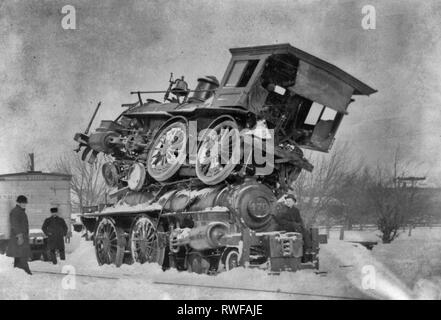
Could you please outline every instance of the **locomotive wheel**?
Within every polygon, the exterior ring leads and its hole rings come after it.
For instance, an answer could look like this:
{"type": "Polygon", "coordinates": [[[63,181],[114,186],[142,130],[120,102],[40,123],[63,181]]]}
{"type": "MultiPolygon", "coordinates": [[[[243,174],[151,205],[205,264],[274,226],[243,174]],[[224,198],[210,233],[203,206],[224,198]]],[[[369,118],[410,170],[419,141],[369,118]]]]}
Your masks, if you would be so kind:
{"type": "Polygon", "coordinates": [[[156,222],[147,216],[144,215],[137,218],[134,223],[131,232],[130,241],[132,256],[133,260],[142,264],[148,262],[158,263],[159,265],[163,265],[165,254],[165,247],[160,246],[159,240],[157,232],[162,232],[163,230],[160,224],[156,230],[156,222]]]}
{"type": "Polygon", "coordinates": [[[147,166],[147,170],[151,177],[160,182],[166,181],[174,175],[185,161],[187,155],[186,150],[188,137],[187,130],[187,124],[181,120],[173,122],[159,131],[148,154],[147,166]]]}
{"type": "Polygon", "coordinates": [[[204,183],[208,185],[214,185],[219,183],[226,179],[231,174],[235,167],[239,163],[240,157],[240,139],[237,122],[229,119],[221,122],[215,126],[210,125],[204,134],[198,150],[196,165],[196,173],[198,178],[204,183]]]}
{"type": "Polygon", "coordinates": [[[113,187],[117,186],[120,174],[120,173],[117,167],[114,163],[110,162],[105,162],[107,163],[104,163],[101,169],[102,171],[102,175],[105,181],[108,186],[113,188],[113,187]]]}
{"type": "Polygon", "coordinates": [[[122,265],[124,257],[124,254],[126,243],[124,236],[124,232],[121,228],[117,227],[115,223],[112,219],[108,218],[103,218],[98,225],[94,239],[94,243],[97,260],[99,265],[110,264],[114,264],[118,267],[122,265]]]}
{"type": "Polygon", "coordinates": [[[223,258],[222,256],[222,261],[224,264],[226,272],[227,271],[229,271],[235,268],[239,267],[239,253],[237,249],[230,249],[225,252],[223,258]]]}
{"type": "Polygon", "coordinates": [[[140,191],[142,188],[146,180],[146,174],[144,165],[141,163],[134,163],[130,168],[128,176],[127,184],[130,190],[136,191],[140,191]]]}

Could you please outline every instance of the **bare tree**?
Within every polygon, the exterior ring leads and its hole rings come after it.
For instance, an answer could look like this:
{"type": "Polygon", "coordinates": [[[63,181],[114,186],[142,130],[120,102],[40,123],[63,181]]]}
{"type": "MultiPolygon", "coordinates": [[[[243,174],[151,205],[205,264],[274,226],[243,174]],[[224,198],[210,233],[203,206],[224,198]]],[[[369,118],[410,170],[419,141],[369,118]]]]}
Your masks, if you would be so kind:
{"type": "Polygon", "coordinates": [[[308,224],[319,222],[329,226],[337,222],[344,223],[349,230],[353,223],[369,221],[375,222],[382,233],[382,240],[386,243],[393,241],[398,235],[400,227],[412,221],[418,221],[419,213],[425,205],[418,188],[403,187],[399,182],[402,177],[419,169],[421,164],[402,160],[398,147],[394,154],[394,158],[390,165],[378,166],[374,169],[370,169],[361,162],[354,159],[354,155],[347,144],[336,146],[330,155],[321,155],[310,161],[315,165],[312,173],[302,173],[292,187],[299,200],[299,208],[308,224]]]}
{"type": "Polygon", "coordinates": [[[312,173],[307,173],[303,172],[295,182],[292,187],[299,201],[299,208],[303,213],[308,224],[314,223],[321,214],[325,214],[325,218],[329,218],[329,211],[331,207],[341,206],[340,199],[342,186],[347,182],[348,174],[358,171],[352,164],[352,158],[348,144],[343,144],[335,147],[331,155],[321,155],[310,161],[314,164],[314,169],[312,173]]]}
{"type": "Polygon", "coordinates": [[[414,186],[410,188],[400,182],[401,178],[405,176],[410,170],[416,170],[409,161],[402,161],[398,147],[394,154],[394,159],[391,167],[383,166],[377,166],[373,176],[373,181],[368,190],[368,195],[377,219],[377,225],[382,234],[381,236],[383,243],[389,243],[399,236],[399,229],[407,223],[414,221],[419,215],[419,211],[423,212],[424,200],[420,195],[419,189],[414,186]]]}
{"type": "Polygon", "coordinates": [[[375,181],[368,189],[368,195],[371,201],[372,207],[377,218],[377,225],[382,235],[381,235],[383,243],[389,243],[395,239],[399,234],[399,230],[404,222],[404,217],[402,207],[400,190],[399,190],[394,182],[394,177],[389,174],[386,170],[380,167],[377,167],[374,177],[375,181]]]}
{"type": "Polygon", "coordinates": [[[101,174],[101,167],[105,160],[102,156],[98,156],[96,162],[92,165],[82,160],[79,154],[75,153],[69,153],[59,158],[55,163],[54,167],[55,171],[72,175],[71,185],[72,195],[72,205],[80,209],[84,206],[90,206],[97,205],[104,202],[106,199],[106,194],[108,189],[101,174]]]}
{"type": "Polygon", "coordinates": [[[356,167],[343,174],[342,173],[341,182],[337,187],[334,197],[339,200],[341,211],[340,216],[342,221],[348,230],[352,230],[352,225],[356,223],[360,224],[366,220],[365,218],[369,215],[369,210],[366,201],[366,186],[369,180],[369,176],[367,174],[366,169],[360,169],[356,167]]]}

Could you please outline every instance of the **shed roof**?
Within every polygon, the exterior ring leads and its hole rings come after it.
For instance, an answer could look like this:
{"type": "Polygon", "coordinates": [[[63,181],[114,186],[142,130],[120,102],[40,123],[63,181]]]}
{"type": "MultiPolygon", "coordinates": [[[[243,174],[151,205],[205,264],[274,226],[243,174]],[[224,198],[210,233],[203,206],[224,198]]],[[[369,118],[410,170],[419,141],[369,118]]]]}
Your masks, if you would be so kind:
{"type": "Polygon", "coordinates": [[[54,179],[58,178],[61,180],[69,179],[70,180],[72,176],[68,174],[52,172],[30,171],[26,172],[20,172],[16,173],[4,174],[0,175],[0,181],[9,180],[19,179],[25,177],[29,177],[38,178],[39,176],[47,178],[54,178],[54,179]]]}

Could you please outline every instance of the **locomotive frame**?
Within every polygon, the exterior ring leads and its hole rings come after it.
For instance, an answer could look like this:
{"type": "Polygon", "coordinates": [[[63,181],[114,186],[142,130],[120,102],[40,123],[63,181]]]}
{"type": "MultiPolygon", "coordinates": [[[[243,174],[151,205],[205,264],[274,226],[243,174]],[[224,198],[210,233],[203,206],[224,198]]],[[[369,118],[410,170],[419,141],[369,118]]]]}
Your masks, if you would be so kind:
{"type": "Polygon", "coordinates": [[[99,212],[86,213],[81,218],[86,229],[93,233],[93,238],[98,263],[116,265],[151,262],[160,264],[164,269],[173,268],[200,273],[213,274],[240,266],[270,269],[272,272],[289,271],[319,267],[319,243],[327,240],[318,236],[318,228],[311,228],[309,235],[312,245],[306,257],[304,253],[302,233],[278,231],[270,212],[274,203],[268,203],[261,196],[271,197],[270,192],[253,178],[244,183],[229,185],[205,186],[201,188],[188,189],[188,184],[194,182],[171,184],[158,193],[156,201],[139,201],[140,193],[131,193],[115,206],[106,208],[99,212]],[[240,217],[236,214],[245,203],[247,213],[240,217]],[[255,200],[243,201],[244,197],[255,200]],[[129,203],[138,203],[132,207],[129,203]]]}

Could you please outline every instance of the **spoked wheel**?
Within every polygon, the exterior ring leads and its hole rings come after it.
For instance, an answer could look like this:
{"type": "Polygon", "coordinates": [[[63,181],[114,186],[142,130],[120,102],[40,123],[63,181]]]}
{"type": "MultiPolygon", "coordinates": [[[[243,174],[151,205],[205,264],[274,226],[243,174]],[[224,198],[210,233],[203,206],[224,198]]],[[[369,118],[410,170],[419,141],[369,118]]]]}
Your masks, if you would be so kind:
{"type": "Polygon", "coordinates": [[[237,122],[231,119],[220,122],[220,123],[214,126],[210,125],[204,135],[198,149],[196,165],[196,173],[198,178],[204,183],[208,185],[214,185],[219,183],[226,179],[232,172],[237,164],[239,164],[240,156],[240,137],[237,122]]]}
{"type": "Polygon", "coordinates": [[[156,222],[147,216],[144,215],[137,218],[132,227],[130,239],[131,249],[133,260],[142,264],[148,262],[157,263],[161,265],[163,264],[165,255],[165,247],[160,244],[158,233],[163,231],[162,226],[158,226],[156,230],[156,222]]]}
{"type": "Polygon", "coordinates": [[[160,182],[166,181],[174,175],[185,161],[187,154],[186,149],[188,136],[187,131],[187,124],[182,120],[178,120],[173,122],[159,131],[154,141],[153,145],[148,154],[147,166],[147,170],[151,177],[160,182]]]}
{"type": "Polygon", "coordinates": [[[240,263],[239,254],[238,250],[234,248],[235,249],[227,249],[224,253],[221,259],[225,267],[225,271],[229,271],[235,268],[239,267],[240,263]]]}
{"type": "Polygon", "coordinates": [[[124,236],[124,232],[121,228],[117,227],[115,223],[112,219],[108,218],[103,218],[100,222],[97,228],[94,240],[95,249],[97,260],[100,265],[109,264],[114,264],[118,267],[122,265],[124,257],[124,254],[126,243],[124,236]]]}

